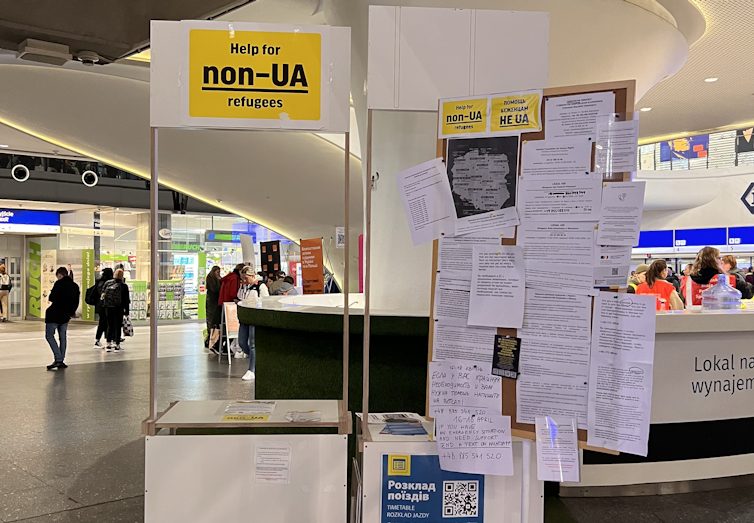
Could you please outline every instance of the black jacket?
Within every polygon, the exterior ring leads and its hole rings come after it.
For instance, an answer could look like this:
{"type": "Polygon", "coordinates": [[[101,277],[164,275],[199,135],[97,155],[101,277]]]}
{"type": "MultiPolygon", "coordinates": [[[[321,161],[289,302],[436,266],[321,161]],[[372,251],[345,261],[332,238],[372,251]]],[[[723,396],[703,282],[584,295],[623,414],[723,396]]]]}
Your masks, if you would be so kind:
{"type": "Polygon", "coordinates": [[[97,294],[97,303],[95,306],[95,312],[98,314],[103,315],[105,312],[101,302],[101,296],[104,291],[104,285],[108,280],[113,278],[106,278],[103,276],[98,280],[97,280],[95,285],[97,294]]]}
{"type": "MultiPolygon", "coordinates": [[[[121,297],[121,302],[119,307],[117,307],[118,309],[122,309],[123,315],[128,315],[130,308],[130,297],[128,285],[121,281],[120,283],[121,297]]],[[[114,307],[103,307],[107,310],[112,309],[117,309],[114,307]]]]}
{"type": "Polygon", "coordinates": [[[80,292],[79,287],[70,277],[66,276],[56,281],[50,293],[49,297],[50,305],[47,309],[45,315],[45,323],[53,323],[60,324],[67,323],[74,315],[80,303],[80,292]]]}

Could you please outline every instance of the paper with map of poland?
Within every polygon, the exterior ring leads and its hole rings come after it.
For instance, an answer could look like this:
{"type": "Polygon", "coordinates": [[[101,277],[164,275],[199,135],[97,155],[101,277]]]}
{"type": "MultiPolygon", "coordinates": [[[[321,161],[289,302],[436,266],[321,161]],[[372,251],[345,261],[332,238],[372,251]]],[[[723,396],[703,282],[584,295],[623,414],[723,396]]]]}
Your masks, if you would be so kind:
{"type": "Polygon", "coordinates": [[[592,178],[591,173],[592,146],[593,140],[588,137],[581,136],[572,138],[528,141],[523,142],[521,154],[521,175],[523,179],[552,180],[577,179],[585,179],[592,178]]]}
{"type": "Polygon", "coordinates": [[[447,173],[455,209],[455,235],[462,235],[477,231],[517,226],[519,222],[516,206],[519,136],[514,136],[449,140],[447,154],[447,173]]]}
{"type": "Polygon", "coordinates": [[[455,227],[455,215],[453,205],[453,198],[450,193],[450,189],[442,158],[437,158],[398,173],[396,179],[403,203],[413,243],[417,246],[437,239],[444,235],[452,235],[455,227]]]}

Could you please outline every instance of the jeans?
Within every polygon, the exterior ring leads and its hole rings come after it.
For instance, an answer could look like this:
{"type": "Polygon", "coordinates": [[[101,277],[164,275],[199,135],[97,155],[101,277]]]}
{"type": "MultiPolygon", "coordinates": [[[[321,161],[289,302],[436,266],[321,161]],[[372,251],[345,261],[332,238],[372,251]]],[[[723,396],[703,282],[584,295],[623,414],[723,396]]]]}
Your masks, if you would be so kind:
{"type": "Polygon", "coordinates": [[[46,339],[54,355],[55,362],[63,362],[65,357],[67,345],[66,335],[67,331],[68,323],[57,324],[53,323],[46,323],[46,339]],[[55,332],[57,329],[60,341],[59,346],[55,338],[55,332]]]}
{"type": "Polygon", "coordinates": [[[238,336],[239,345],[240,345],[244,353],[248,355],[249,359],[249,370],[253,372],[255,369],[255,330],[254,326],[241,323],[239,327],[238,336]]]}

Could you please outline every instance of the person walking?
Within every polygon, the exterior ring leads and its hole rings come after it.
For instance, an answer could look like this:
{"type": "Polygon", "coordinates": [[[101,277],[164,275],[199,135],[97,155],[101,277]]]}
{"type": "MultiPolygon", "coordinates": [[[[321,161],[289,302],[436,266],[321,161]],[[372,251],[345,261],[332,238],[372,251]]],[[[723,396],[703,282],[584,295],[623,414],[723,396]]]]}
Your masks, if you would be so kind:
{"type": "Polygon", "coordinates": [[[130,299],[127,285],[123,282],[124,272],[122,269],[118,269],[114,272],[113,279],[105,283],[103,297],[104,305],[106,309],[107,323],[107,346],[106,351],[111,352],[115,351],[118,352],[122,350],[120,344],[123,319],[124,315],[129,314],[130,299]]]}
{"type": "Polygon", "coordinates": [[[9,294],[12,287],[12,282],[10,277],[6,272],[6,268],[3,263],[0,267],[0,321],[7,322],[9,315],[9,294]]]}
{"type": "Polygon", "coordinates": [[[219,336],[219,331],[221,319],[221,310],[219,305],[219,301],[221,286],[220,267],[216,265],[212,267],[206,278],[206,301],[205,308],[206,314],[207,336],[205,347],[208,348],[213,345],[219,336]],[[213,338],[212,333],[217,329],[217,335],[213,338]]]}
{"type": "Polygon", "coordinates": [[[104,349],[104,347],[100,341],[103,335],[107,335],[107,320],[106,309],[101,298],[104,292],[104,286],[106,282],[113,279],[113,270],[110,268],[105,268],[102,272],[100,279],[96,282],[95,286],[98,298],[95,308],[95,312],[99,315],[99,321],[96,333],[96,340],[94,346],[95,349],[104,349]]]}
{"type": "Polygon", "coordinates": [[[46,367],[49,370],[64,369],[68,367],[64,362],[67,346],[67,329],[68,323],[75,313],[79,305],[80,297],[80,291],[78,286],[68,275],[66,267],[59,267],[56,272],[57,281],[55,282],[48,298],[50,302],[45,314],[45,327],[46,339],[54,355],[54,362],[46,367]],[[55,337],[56,330],[59,338],[59,344],[55,337]]]}

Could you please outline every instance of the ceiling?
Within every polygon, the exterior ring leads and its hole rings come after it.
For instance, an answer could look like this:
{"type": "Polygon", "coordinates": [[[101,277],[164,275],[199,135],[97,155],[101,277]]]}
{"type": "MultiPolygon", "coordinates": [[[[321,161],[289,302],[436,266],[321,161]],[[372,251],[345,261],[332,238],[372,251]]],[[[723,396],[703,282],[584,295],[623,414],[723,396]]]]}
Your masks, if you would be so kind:
{"type": "Polygon", "coordinates": [[[81,51],[95,51],[109,63],[145,45],[149,41],[150,20],[204,19],[213,17],[255,0],[191,0],[169,1],[141,0],[99,0],[95,2],[88,0],[37,0],[32,3],[13,0],[0,0],[0,47],[15,50],[25,39],[30,38],[69,46],[71,55],[77,56],[81,51]]]}
{"type": "Polygon", "coordinates": [[[652,111],[640,113],[640,131],[643,141],[648,142],[655,138],[686,132],[690,133],[745,124],[754,121],[754,60],[751,53],[754,48],[754,2],[750,0],[692,0],[706,18],[706,33],[691,46],[687,62],[679,72],[655,86],[640,101],[637,107],[650,107],[652,111]],[[714,77],[718,78],[717,82],[708,83],[703,80],[714,77]]]}
{"type": "Polygon", "coordinates": [[[39,139],[30,135],[0,123],[0,154],[11,154],[35,156],[45,156],[56,157],[79,160],[87,159],[86,157],[44,140],[39,139]]]}

